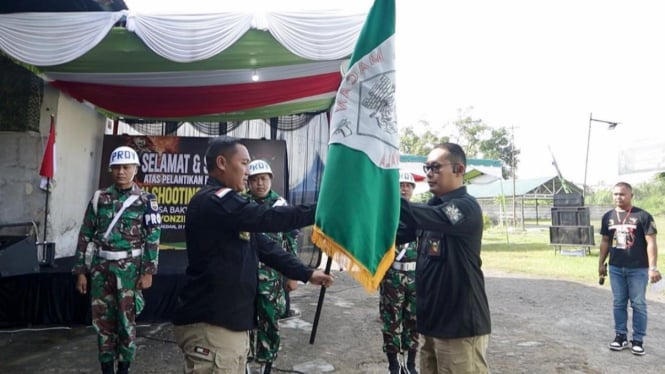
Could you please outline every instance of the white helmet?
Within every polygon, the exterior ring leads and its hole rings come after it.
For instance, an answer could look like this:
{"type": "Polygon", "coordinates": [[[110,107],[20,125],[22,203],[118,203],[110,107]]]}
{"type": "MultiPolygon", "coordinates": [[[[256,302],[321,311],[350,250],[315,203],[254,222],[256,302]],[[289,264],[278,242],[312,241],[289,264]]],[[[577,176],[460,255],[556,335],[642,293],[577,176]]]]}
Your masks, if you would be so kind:
{"type": "Polygon", "coordinates": [[[410,172],[404,170],[400,170],[399,177],[399,183],[409,183],[413,185],[415,187],[416,185],[415,180],[413,176],[410,172]]]}
{"type": "Polygon", "coordinates": [[[126,146],[120,146],[113,150],[110,156],[109,162],[109,166],[118,165],[122,165],[131,164],[140,165],[138,155],[135,150],[130,147],[126,146]]]}
{"type": "Polygon", "coordinates": [[[262,160],[256,160],[251,162],[250,162],[248,166],[249,168],[249,176],[257,175],[258,174],[264,174],[266,173],[271,175],[272,177],[272,171],[270,166],[266,161],[262,160]]]}

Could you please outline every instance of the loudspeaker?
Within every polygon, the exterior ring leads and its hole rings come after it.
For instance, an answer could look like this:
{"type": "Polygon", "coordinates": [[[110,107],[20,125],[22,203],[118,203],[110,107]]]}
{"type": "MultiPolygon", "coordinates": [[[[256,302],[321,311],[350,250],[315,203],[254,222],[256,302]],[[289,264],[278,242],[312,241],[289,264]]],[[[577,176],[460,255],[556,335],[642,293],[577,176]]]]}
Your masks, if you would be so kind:
{"type": "Polygon", "coordinates": [[[577,207],[584,206],[584,196],[580,193],[568,193],[566,194],[557,194],[553,195],[553,205],[556,207],[577,207]]]}
{"type": "Polygon", "coordinates": [[[586,245],[595,245],[594,236],[594,231],[593,226],[550,226],[550,244],[586,245]]]}
{"type": "Polygon", "coordinates": [[[590,207],[551,207],[552,226],[590,226],[590,207]]]}
{"type": "Polygon", "coordinates": [[[39,263],[37,257],[36,239],[34,235],[29,236],[0,236],[0,278],[26,274],[39,273],[40,269],[39,263]]]}

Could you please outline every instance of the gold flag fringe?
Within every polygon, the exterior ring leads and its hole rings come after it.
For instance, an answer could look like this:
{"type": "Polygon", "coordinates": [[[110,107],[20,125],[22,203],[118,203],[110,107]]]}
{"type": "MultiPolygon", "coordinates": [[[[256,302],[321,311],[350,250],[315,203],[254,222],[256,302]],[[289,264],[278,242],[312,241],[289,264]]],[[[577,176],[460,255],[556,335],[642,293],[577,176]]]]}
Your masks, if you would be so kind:
{"type": "Polygon", "coordinates": [[[379,264],[375,274],[372,274],[370,270],[364,264],[359,261],[342,246],[322,231],[319,227],[315,225],[312,232],[311,239],[314,244],[335,261],[357,281],[364,287],[367,292],[372,293],[377,290],[383,277],[394,261],[395,255],[395,248],[394,243],[386,252],[379,264]]]}

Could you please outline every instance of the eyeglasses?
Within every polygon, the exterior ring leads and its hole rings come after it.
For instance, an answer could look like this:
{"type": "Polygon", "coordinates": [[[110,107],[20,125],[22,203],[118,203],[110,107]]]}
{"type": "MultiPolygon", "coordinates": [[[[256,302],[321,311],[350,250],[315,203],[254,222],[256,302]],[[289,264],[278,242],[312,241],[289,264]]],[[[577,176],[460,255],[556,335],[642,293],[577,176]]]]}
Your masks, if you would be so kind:
{"type": "Polygon", "coordinates": [[[441,168],[452,164],[450,163],[440,164],[435,162],[435,163],[428,164],[424,164],[423,166],[423,170],[426,174],[430,172],[435,173],[439,173],[439,172],[441,168]]]}

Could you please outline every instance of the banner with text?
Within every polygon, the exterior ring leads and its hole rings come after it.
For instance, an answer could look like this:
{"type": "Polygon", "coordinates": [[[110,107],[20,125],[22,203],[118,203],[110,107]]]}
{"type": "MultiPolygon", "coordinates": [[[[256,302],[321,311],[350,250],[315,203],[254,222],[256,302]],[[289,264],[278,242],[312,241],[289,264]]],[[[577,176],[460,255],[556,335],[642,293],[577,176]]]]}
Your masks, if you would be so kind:
{"type": "MultiPolygon", "coordinates": [[[[136,150],[139,155],[140,166],[135,181],[141,188],[157,196],[162,220],[161,249],[185,249],[185,216],[189,200],[207,181],[207,174],[205,156],[209,138],[191,137],[106,135],[104,138],[102,154],[102,166],[100,170],[99,188],[105,188],[113,183],[108,168],[108,160],[112,151],[118,146],[129,146],[136,150]]],[[[248,149],[253,159],[262,159],[270,163],[273,173],[272,189],[288,199],[286,194],[288,183],[286,145],[285,141],[273,140],[239,139],[248,149]]]]}

